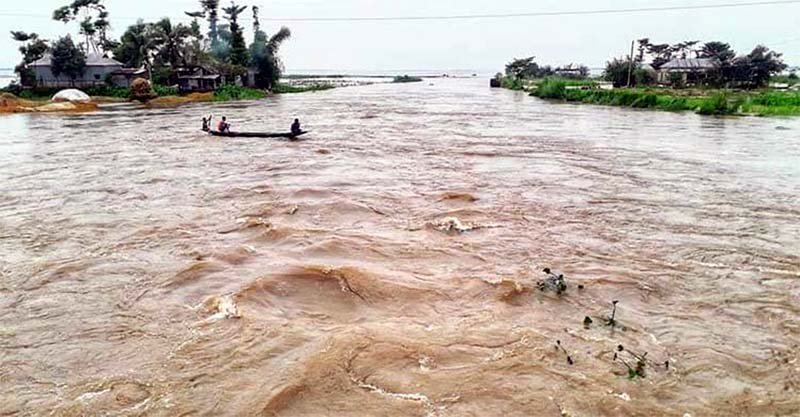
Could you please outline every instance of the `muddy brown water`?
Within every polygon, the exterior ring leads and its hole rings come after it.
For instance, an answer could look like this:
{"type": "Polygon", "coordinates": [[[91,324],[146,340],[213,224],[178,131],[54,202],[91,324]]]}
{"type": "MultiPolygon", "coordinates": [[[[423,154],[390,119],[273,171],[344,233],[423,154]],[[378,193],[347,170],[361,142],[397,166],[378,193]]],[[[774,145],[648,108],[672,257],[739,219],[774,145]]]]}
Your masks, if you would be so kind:
{"type": "MultiPolygon", "coordinates": [[[[118,110],[78,116],[11,115],[0,119],[0,416],[680,416],[799,416],[800,407],[800,121],[792,119],[726,118],[547,103],[513,92],[487,89],[483,79],[349,88],[248,102],[166,110],[118,110]],[[197,132],[200,116],[226,114],[238,130],[283,130],[297,116],[312,133],[303,141],[211,138],[197,132]],[[649,358],[645,378],[628,379],[624,365],[612,358],[619,345],[649,358]],[[545,266],[565,274],[569,290],[561,296],[535,289],[545,266]],[[618,299],[617,328],[602,323],[618,299]]],[[[635,365],[626,350],[620,357],[635,365]]]]}

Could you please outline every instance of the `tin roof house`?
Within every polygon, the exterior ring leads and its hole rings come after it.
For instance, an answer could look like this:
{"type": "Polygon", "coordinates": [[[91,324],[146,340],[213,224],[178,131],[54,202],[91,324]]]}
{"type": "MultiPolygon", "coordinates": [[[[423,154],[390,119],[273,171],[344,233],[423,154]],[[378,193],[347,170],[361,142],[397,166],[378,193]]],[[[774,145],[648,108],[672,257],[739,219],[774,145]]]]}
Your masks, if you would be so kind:
{"type": "Polygon", "coordinates": [[[123,64],[115,60],[96,53],[93,53],[86,56],[86,66],[84,74],[74,80],[63,74],[57,76],[53,74],[52,67],[52,56],[49,54],[29,65],[35,74],[37,85],[43,87],[88,87],[105,84],[108,77],[114,72],[123,68],[123,64]]]}
{"type": "Polygon", "coordinates": [[[702,84],[710,77],[714,76],[719,71],[720,63],[716,59],[706,58],[699,58],[689,59],[682,58],[678,59],[674,59],[664,64],[659,68],[658,75],[658,81],[662,84],[674,84],[679,82],[684,85],[693,85],[702,84]]]}
{"type": "Polygon", "coordinates": [[[197,92],[204,92],[213,91],[222,85],[223,80],[221,75],[213,69],[200,65],[198,66],[189,66],[175,69],[175,73],[177,84],[182,93],[197,92]]]}

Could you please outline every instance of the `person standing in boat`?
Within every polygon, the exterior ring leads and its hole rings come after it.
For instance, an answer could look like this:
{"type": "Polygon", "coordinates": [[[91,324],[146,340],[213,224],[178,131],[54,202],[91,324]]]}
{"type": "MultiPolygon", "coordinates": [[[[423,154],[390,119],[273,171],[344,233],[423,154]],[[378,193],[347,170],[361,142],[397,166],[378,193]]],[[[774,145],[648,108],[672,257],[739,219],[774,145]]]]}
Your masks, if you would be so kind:
{"type": "Polygon", "coordinates": [[[230,125],[227,121],[226,117],[224,115],[218,125],[218,131],[222,133],[229,133],[230,131],[230,125]]]}
{"type": "Polygon", "coordinates": [[[292,125],[291,126],[291,134],[296,136],[301,134],[302,132],[301,126],[299,120],[300,119],[294,119],[294,121],[292,125]]]}

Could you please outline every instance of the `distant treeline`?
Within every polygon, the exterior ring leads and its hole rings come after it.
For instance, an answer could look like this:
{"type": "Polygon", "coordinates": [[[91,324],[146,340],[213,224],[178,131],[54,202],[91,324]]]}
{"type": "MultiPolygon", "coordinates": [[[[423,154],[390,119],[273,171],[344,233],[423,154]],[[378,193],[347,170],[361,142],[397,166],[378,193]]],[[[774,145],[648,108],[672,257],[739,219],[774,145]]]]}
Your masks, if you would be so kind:
{"type": "MultiPolygon", "coordinates": [[[[765,46],[759,44],[749,54],[737,54],[728,43],[716,41],[702,43],[698,41],[689,41],[672,44],[656,44],[647,39],[640,39],[638,43],[638,49],[633,57],[614,58],[607,63],[602,75],[602,79],[613,83],[616,87],[633,86],[667,85],[680,88],[686,86],[731,87],[747,89],[761,88],[767,86],[771,77],[779,74],[787,68],[782,58],[782,54],[771,50],[765,46]]],[[[573,64],[563,67],[554,67],[537,63],[534,56],[513,60],[505,66],[506,83],[517,84],[522,80],[541,79],[554,76],[570,79],[584,79],[590,76],[589,70],[586,66],[573,64]]]]}

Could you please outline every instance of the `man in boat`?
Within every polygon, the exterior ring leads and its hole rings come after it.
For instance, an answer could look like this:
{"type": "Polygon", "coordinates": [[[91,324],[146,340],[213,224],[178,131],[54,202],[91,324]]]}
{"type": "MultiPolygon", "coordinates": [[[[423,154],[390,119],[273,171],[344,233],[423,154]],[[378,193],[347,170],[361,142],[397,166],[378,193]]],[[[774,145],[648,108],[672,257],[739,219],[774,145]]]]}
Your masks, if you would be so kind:
{"type": "Polygon", "coordinates": [[[218,125],[218,131],[222,133],[229,133],[230,131],[230,125],[227,121],[226,117],[224,115],[218,125]]]}
{"type": "Polygon", "coordinates": [[[301,126],[299,120],[300,119],[294,119],[294,121],[292,125],[291,126],[291,134],[295,136],[299,136],[302,132],[301,126]]]}
{"type": "Polygon", "coordinates": [[[209,118],[203,117],[202,120],[202,131],[204,132],[208,132],[212,129],[210,128],[211,120],[211,116],[207,117],[209,118]]]}

